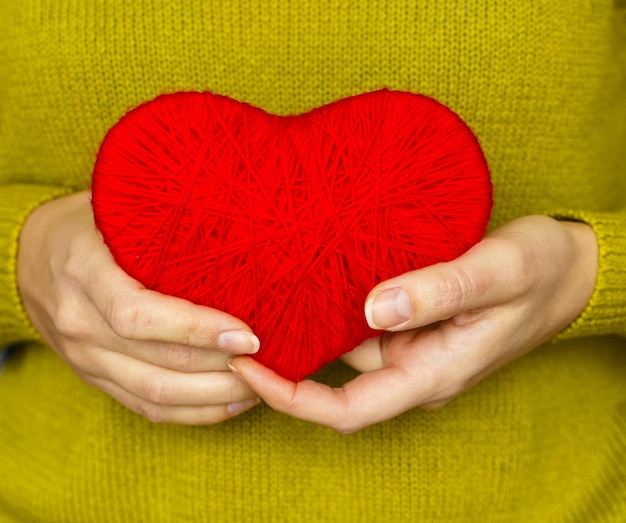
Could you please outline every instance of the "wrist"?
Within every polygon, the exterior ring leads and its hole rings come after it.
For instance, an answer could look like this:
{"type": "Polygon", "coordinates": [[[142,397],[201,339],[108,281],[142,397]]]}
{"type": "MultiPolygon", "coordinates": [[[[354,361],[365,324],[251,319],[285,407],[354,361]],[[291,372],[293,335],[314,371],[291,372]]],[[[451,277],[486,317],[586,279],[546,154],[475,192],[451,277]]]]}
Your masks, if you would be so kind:
{"type": "Polygon", "coordinates": [[[571,304],[575,312],[572,322],[582,313],[589,303],[595,289],[598,272],[598,240],[592,227],[585,223],[576,221],[558,221],[564,231],[570,246],[570,259],[566,261],[570,268],[569,295],[572,300],[571,304]]]}

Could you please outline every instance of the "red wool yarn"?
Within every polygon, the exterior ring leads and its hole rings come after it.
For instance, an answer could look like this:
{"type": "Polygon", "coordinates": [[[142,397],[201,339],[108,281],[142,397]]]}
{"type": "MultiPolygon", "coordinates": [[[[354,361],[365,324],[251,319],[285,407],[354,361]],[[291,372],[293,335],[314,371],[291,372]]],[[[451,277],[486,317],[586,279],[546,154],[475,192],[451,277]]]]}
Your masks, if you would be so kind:
{"type": "Polygon", "coordinates": [[[107,134],[98,153],[93,174],[92,201],[96,223],[119,266],[148,288],[227,312],[246,321],[262,341],[256,359],[288,379],[301,380],[377,333],[368,327],[363,313],[364,299],[375,284],[401,273],[458,257],[484,236],[492,205],[492,188],[485,158],[473,133],[454,112],[429,97],[403,92],[383,90],[346,98],[301,115],[277,116],[230,98],[206,92],[185,92],[163,95],[128,112],[107,134]]]}

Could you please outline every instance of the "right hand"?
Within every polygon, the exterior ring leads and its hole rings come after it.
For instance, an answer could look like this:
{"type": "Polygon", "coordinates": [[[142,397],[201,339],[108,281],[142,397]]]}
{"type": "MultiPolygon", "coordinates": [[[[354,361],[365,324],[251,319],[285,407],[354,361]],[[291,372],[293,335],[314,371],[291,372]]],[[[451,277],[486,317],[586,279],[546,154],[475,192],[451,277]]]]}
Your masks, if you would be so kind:
{"type": "Polygon", "coordinates": [[[46,203],[34,211],[27,220],[20,236],[18,262],[18,284],[26,312],[35,327],[50,346],[86,382],[101,389],[130,409],[153,421],[196,425],[220,422],[256,405],[259,399],[243,381],[229,370],[227,363],[233,354],[251,354],[258,350],[259,342],[245,323],[223,312],[148,290],[118,267],[94,224],[89,192],[82,192],[46,203]]]}

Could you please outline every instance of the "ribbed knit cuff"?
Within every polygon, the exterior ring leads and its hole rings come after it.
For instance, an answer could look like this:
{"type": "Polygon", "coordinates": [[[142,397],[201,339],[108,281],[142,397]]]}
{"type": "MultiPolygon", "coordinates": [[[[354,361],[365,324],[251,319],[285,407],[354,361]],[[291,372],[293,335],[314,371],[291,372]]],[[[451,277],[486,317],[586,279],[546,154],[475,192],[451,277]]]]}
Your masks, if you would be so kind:
{"type": "Polygon", "coordinates": [[[593,229],[598,239],[599,253],[599,264],[595,290],[588,305],[581,315],[561,333],[557,336],[556,340],[595,335],[614,334],[626,335],[626,213],[614,213],[616,214],[587,212],[565,211],[553,214],[556,219],[580,221],[590,225],[593,229]]]}
{"type": "Polygon", "coordinates": [[[68,194],[68,190],[63,188],[37,185],[16,184],[0,185],[0,257],[0,324],[0,350],[18,342],[41,338],[30,322],[24,309],[17,286],[17,273],[16,269],[18,248],[18,241],[22,226],[30,213],[39,206],[52,199],[68,194]]]}

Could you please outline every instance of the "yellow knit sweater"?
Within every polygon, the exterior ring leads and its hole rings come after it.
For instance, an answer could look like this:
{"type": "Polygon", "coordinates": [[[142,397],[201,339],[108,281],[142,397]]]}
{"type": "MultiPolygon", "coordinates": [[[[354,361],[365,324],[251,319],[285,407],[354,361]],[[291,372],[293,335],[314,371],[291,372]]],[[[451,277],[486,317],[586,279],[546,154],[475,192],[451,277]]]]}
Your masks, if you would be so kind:
{"type": "MultiPolygon", "coordinates": [[[[1,0],[0,5],[0,346],[14,348],[0,379],[0,522],[436,522],[626,522],[626,104],[626,5],[621,0],[527,1],[428,1],[250,0],[214,1],[184,0],[83,1],[1,0]],[[263,405],[226,423],[204,428],[152,424],[81,381],[51,350],[40,343],[21,306],[14,276],[18,231],[30,211],[46,200],[88,187],[95,154],[106,130],[128,109],[163,92],[210,89],[281,114],[301,112],[342,97],[383,87],[431,95],[459,113],[477,133],[490,163],[496,192],[492,228],[524,214],[545,213],[583,220],[594,227],[600,241],[600,274],[589,308],[558,339],[505,368],[439,411],[425,412],[418,409],[349,437],[278,414],[263,405]]],[[[354,373],[337,363],[323,370],[318,379],[340,384],[354,373]]]]}

